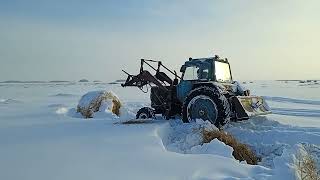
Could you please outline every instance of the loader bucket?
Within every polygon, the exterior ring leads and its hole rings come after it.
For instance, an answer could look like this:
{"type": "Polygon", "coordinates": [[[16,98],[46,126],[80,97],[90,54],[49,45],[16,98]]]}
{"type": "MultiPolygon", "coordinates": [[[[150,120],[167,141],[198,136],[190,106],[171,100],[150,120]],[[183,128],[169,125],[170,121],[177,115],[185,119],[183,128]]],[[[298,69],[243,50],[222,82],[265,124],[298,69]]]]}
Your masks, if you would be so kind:
{"type": "Polygon", "coordinates": [[[267,103],[262,97],[256,96],[235,96],[237,97],[233,97],[232,102],[233,102],[233,106],[235,109],[236,114],[236,118],[239,120],[243,119],[247,119],[251,117],[256,116],[270,114],[271,112],[270,108],[267,103]]]}

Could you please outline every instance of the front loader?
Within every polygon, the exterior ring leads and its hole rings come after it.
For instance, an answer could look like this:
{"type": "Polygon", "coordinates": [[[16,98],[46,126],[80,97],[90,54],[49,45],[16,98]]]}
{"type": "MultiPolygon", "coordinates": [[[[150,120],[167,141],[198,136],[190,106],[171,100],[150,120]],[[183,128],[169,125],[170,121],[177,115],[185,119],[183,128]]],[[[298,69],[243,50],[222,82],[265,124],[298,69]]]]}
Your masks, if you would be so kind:
{"type": "Polygon", "coordinates": [[[135,86],[142,90],[146,87],[151,87],[150,97],[151,101],[151,107],[144,107],[139,110],[136,116],[137,119],[153,118],[159,114],[168,119],[180,117],[184,123],[200,119],[207,120],[219,127],[221,127],[231,120],[235,121],[248,119],[253,116],[263,115],[271,113],[270,109],[266,102],[262,97],[256,96],[251,96],[249,90],[244,90],[238,82],[233,80],[232,77],[230,65],[227,59],[222,59],[217,55],[213,57],[193,59],[191,58],[182,65],[180,70],[181,76],[176,73],[165,66],[159,61],[141,59],[140,72],[138,75],[132,75],[124,71],[128,76],[126,80],[122,85],[123,87],[130,86],[135,86]],[[154,74],[144,68],[146,64],[154,74]],[[168,74],[172,77],[171,79],[168,74]]]}

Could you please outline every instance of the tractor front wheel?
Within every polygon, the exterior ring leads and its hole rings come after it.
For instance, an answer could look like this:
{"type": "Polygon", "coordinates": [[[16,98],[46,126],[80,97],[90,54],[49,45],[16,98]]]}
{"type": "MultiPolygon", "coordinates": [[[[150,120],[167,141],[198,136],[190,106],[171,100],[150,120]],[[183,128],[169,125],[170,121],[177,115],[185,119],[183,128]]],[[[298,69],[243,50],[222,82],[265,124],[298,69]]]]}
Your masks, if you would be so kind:
{"type": "Polygon", "coordinates": [[[230,116],[231,112],[229,103],[224,95],[222,94],[216,89],[209,87],[201,87],[191,91],[184,101],[183,106],[182,112],[183,118],[183,122],[187,123],[193,121],[197,119],[201,119],[205,121],[207,120],[219,128],[221,127],[230,121],[230,116]]]}
{"type": "Polygon", "coordinates": [[[138,111],[136,115],[136,119],[150,119],[155,117],[154,110],[152,108],[146,107],[141,108],[139,111],[138,111]]]}

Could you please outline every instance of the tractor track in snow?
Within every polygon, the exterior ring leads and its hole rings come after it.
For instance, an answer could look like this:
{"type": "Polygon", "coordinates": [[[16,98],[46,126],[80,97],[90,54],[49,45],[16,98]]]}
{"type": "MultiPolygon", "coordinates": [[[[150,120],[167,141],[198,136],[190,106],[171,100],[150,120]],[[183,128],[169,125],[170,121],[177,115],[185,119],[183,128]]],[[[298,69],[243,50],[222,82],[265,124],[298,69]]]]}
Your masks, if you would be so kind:
{"type": "Polygon", "coordinates": [[[295,116],[312,117],[320,117],[320,108],[319,110],[315,109],[301,109],[285,108],[271,108],[271,109],[274,115],[275,114],[284,115],[295,116]]]}
{"type": "Polygon", "coordinates": [[[301,104],[316,105],[320,105],[320,101],[316,100],[309,100],[303,99],[299,99],[284,97],[280,97],[274,96],[276,97],[268,96],[263,96],[266,100],[270,101],[279,102],[292,103],[301,104]]]}

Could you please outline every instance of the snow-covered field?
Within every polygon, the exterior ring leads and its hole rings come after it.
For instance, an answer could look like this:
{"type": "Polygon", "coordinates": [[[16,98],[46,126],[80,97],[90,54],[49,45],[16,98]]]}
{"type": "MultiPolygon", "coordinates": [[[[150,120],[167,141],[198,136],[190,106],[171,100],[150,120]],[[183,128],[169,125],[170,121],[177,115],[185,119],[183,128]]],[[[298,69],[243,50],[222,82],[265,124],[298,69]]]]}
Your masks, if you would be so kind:
{"type": "Polygon", "coordinates": [[[81,180],[96,179],[125,180],[157,179],[161,180],[180,179],[281,179],[295,179],[295,172],[294,167],[295,155],[302,145],[311,148],[315,158],[320,159],[320,85],[315,83],[303,84],[297,82],[257,81],[245,84],[253,94],[265,96],[274,113],[270,115],[228,125],[225,130],[233,135],[242,142],[248,144],[262,159],[259,165],[248,165],[244,162],[239,162],[232,157],[232,149],[219,141],[215,140],[208,144],[200,145],[201,137],[198,131],[199,127],[214,128],[209,124],[200,121],[196,123],[184,124],[177,120],[166,121],[160,118],[150,123],[124,125],[116,122],[133,119],[138,109],[149,104],[149,95],[143,93],[136,88],[122,88],[118,85],[112,85],[100,83],[68,83],[10,84],[0,83],[0,180],[81,180]],[[82,94],[95,90],[110,90],[116,93],[124,103],[123,115],[119,118],[107,112],[100,112],[92,119],[83,119],[74,111],[82,94]]]}

